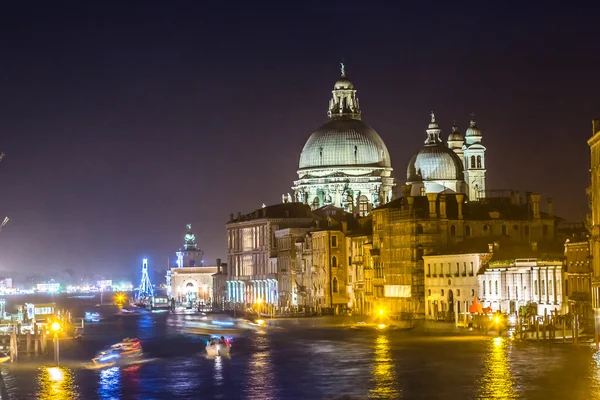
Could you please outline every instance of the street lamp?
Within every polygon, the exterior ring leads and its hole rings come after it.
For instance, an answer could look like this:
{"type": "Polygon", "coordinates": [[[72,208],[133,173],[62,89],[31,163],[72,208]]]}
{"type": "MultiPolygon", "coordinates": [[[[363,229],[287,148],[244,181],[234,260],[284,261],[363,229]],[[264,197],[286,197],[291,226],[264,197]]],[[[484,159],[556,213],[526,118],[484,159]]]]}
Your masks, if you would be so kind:
{"type": "Polygon", "coordinates": [[[260,310],[262,302],[262,298],[257,298],[256,303],[258,305],[257,310],[258,308],[258,314],[260,317],[260,310]]]}
{"type": "Polygon", "coordinates": [[[54,333],[54,340],[55,350],[54,348],[55,360],[56,364],[59,365],[59,340],[58,333],[61,329],[61,326],[59,322],[56,321],[51,324],[51,329],[54,333]]]}

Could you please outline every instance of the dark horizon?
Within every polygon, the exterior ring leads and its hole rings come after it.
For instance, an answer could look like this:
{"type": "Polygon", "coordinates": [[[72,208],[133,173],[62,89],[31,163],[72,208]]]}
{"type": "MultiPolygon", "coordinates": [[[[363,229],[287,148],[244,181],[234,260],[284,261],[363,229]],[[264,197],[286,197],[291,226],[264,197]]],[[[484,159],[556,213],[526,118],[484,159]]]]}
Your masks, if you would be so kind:
{"type": "Polygon", "coordinates": [[[459,8],[447,3],[403,6],[368,2],[221,4],[204,5],[186,1],[167,5],[156,2],[40,4],[36,7],[10,4],[0,18],[5,28],[1,82],[3,116],[0,120],[0,148],[7,156],[0,164],[0,180],[4,192],[0,215],[11,219],[0,235],[0,270],[40,273],[73,269],[79,274],[136,275],[143,257],[148,257],[152,269],[163,269],[183,242],[186,224],[190,222],[207,264],[226,257],[225,225],[231,213],[248,213],[264,204],[277,204],[295,180],[300,151],[311,133],[326,121],[327,106],[342,59],[358,91],[363,120],[378,132],[388,146],[398,186],[405,182],[407,163],[423,144],[430,111],[434,110],[446,138],[455,119],[462,133],[474,111],[486,148],[488,188],[539,192],[554,199],[555,213],[569,220],[582,220],[588,211],[585,191],[589,181],[589,152],[586,142],[591,135],[591,119],[600,117],[599,91],[600,44],[595,9],[559,4],[459,8]]]}

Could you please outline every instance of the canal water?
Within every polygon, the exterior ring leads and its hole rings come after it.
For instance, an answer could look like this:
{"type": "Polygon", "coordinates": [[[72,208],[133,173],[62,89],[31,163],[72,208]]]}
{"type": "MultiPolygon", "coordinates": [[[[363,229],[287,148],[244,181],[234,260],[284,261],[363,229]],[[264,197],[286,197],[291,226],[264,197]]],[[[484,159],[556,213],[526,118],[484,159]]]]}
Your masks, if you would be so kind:
{"type": "Polygon", "coordinates": [[[61,341],[61,367],[53,367],[51,360],[22,359],[16,364],[1,364],[2,394],[14,399],[287,399],[600,399],[600,359],[590,346],[555,345],[551,347],[533,343],[520,343],[505,339],[466,333],[444,325],[426,324],[410,332],[362,331],[340,328],[273,328],[234,340],[230,358],[207,359],[203,354],[205,338],[182,332],[185,315],[147,313],[142,315],[115,317],[86,327],[86,336],[80,341],[61,341]],[[88,369],[88,362],[99,349],[126,337],[139,337],[146,353],[145,363],[120,368],[88,369]]]}

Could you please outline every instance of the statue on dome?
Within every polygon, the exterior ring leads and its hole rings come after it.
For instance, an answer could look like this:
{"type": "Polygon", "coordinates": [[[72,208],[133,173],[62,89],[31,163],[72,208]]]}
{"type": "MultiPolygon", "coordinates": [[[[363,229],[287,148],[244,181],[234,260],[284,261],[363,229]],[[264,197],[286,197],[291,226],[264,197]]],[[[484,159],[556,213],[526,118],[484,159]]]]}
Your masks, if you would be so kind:
{"type": "Polygon", "coordinates": [[[435,117],[434,111],[431,111],[430,116],[431,114],[431,122],[434,123],[436,122],[435,117]]]}
{"type": "Polygon", "coordinates": [[[340,64],[341,68],[341,76],[344,77],[346,76],[345,71],[345,65],[342,61],[340,64]]]}
{"type": "Polygon", "coordinates": [[[293,202],[292,197],[290,193],[287,193],[287,202],[289,203],[293,202]]]}

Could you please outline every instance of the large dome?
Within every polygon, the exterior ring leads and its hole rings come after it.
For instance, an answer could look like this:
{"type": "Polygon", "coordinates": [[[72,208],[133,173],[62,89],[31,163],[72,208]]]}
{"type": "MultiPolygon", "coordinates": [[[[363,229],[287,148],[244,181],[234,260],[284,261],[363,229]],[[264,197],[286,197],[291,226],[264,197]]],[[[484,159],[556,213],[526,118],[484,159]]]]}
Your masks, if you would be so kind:
{"type": "Polygon", "coordinates": [[[325,124],[310,136],[304,147],[300,156],[299,169],[341,166],[370,166],[390,168],[391,164],[388,150],[383,141],[376,131],[360,120],[356,119],[333,119],[325,124]]]}
{"type": "Polygon", "coordinates": [[[424,146],[411,160],[408,166],[407,173],[407,178],[408,182],[439,180],[463,180],[463,167],[460,159],[455,152],[441,143],[424,146]]]}

